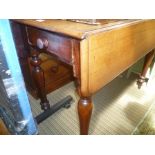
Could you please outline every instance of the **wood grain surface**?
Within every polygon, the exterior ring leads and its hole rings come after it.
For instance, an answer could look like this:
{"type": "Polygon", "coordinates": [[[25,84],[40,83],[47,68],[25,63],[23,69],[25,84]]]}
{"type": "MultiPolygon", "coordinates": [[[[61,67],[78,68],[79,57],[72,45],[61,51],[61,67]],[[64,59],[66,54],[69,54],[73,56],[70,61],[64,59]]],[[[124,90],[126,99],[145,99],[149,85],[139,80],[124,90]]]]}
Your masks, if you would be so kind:
{"type": "MultiPolygon", "coordinates": [[[[152,50],[155,46],[155,20],[151,20],[149,21],[145,21],[128,26],[125,26],[120,28],[114,29],[100,33],[93,34],[93,35],[88,37],[88,48],[89,50],[88,55],[88,60],[85,60],[90,62],[84,64],[89,66],[87,68],[88,73],[89,91],[92,94],[104,86],[113,79],[132,65],[142,57],[152,50]]],[[[81,82],[81,84],[83,83],[85,82],[81,82]]],[[[81,58],[83,57],[82,55],[81,58]]]]}
{"type": "Polygon", "coordinates": [[[142,21],[140,20],[135,20],[131,19],[127,20],[123,19],[119,20],[107,19],[101,19],[97,21],[101,23],[102,24],[96,25],[92,25],[80,23],[77,23],[72,21],[56,19],[49,20],[47,19],[43,20],[25,19],[21,20],[21,19],[16,20],[18,19],[14,20],[14,21],[27,25],[42,29],[57,33],[58,33],[75,38],[80,39],[86,38],[85,37],[86,35],[94,31],[99,30],[104,31],[108,29],[112,29],[117,26],[117,27],[121,27],[123,25],[127,25],[133,23],[137,21],[142,21]]]}

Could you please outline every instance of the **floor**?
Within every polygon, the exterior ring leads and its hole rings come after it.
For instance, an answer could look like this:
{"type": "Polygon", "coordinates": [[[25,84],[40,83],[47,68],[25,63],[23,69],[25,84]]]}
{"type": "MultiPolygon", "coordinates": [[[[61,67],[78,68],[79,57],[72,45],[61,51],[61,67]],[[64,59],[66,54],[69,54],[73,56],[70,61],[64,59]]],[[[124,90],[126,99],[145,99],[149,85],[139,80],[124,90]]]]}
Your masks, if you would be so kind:
{"type": "MultiPolygon", "coordinates": [[[[89,133],[91,135],[129,135],[133,134],[134,135],[154,135],[155,133],[155,88],[153,84],[155,82],[155,78],[151,80],[148,85],[144,84],[140,91],[137,87],[136,82],[137,76],[133,75],[128,78],[127,80],[126,76],[120,76],[115,79],[102,89],[95,95],[93,97],[94,107],[92,117],[90,124],[90,128],[89,133]]],[[[74,99],[71,108],[67,109],[62,109],[50,117],[38,126],[40,135],[79,135],[79,125],[77,111],[77,104],[79,97],[75,91],[75,87],[73,82],[72,82],[57,90],[48,95],[49,102],[54,104],[61,99],[67,95],[71,95],[74,99]]],[[[29,96],[34,117],[41,112],[39,104],[39,100],[35,100],[30,94],[29,96]]],[[[0,118],[0,134],[3,135],[9,134],[8,133],[0,118]]]]}
{"type": "Polygon", "coordinates": [[[133,134],[136,135],[155,135],[155,104],[153,104],[150,109],[148,113],[141,124],[140,124],[133,134]]]}
{"type": "MultiPolygon", "coordinates": [[[[150,84],[146,86],[146,84],[139,90],[137,87],[136,82],[137,76],[133,75],[128,79],[124,76],[120,76],[115,79],[93,96],[94,107],[92,117],[90,124],[89,135],[120,135],[143,134],[150,134],[151,128],[146,130],[147,122],[146,125],[141,125],[145,122],[150,121],[146,116],[150,118],[153,113],[153,108],[152,110],[152,114],[150,114],[155,100],[155,91],[154,93],[155,88],[150,84]]],[[[67,95],[71,95],[74,99],[71,108],[67,109],[62,109],[50,117],[39,125],[39,135],[79,135],[79,125],[77,111],[77,104],[79,97],[75,91],[75,87],[73,81],[63,87],[49,94],[48,97],[50,103],[55,103],[60,100],[67,95]]],[[[34,116],[38,115],[41,112],[39,104],[39,100],[34,100],[33,97],[29,96],[31,103],[32,109],[34,116]]],[[[153,83],[155,81],[151,80],[153,83]]]]}

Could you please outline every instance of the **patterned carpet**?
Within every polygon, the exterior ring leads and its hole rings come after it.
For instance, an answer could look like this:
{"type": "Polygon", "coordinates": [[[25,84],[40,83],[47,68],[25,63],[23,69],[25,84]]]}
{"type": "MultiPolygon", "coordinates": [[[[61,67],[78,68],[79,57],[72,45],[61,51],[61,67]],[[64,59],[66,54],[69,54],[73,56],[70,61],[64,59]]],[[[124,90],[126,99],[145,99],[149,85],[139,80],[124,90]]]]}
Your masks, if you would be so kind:
{"type": "MultiPolygon", "coordinates": [[[[90,124],[90,128],[89,133],[91,135],[127,135],[134,134],[137,130],[140,125],[143,121],[151,106],[155,98],[154,92],[155,88],[150,83],[146,88],[146,84],[139,90],[136,84],[136,77],[133,73],[128,80],[126,77],[119,76],[103,88],[93,96],[94,107],[92,117],[90,124]]],[[[77,111],[77,104],[79,97],[75,91],[75,87],[73,81],[63,87],[49,94],[48,98],[51,104],[55,103],[63,98],[67,95],[70,95],[75,99],[70,109],[62,109],[50,117],[39,125],[39,135],[75,135],[79,134],[79,125],[77,111]]],[[[39,100],[35,100],[33,97],[29,95],[30,100],[34,116],[38,115],[41,112],[39,104],[39,100]]]]}

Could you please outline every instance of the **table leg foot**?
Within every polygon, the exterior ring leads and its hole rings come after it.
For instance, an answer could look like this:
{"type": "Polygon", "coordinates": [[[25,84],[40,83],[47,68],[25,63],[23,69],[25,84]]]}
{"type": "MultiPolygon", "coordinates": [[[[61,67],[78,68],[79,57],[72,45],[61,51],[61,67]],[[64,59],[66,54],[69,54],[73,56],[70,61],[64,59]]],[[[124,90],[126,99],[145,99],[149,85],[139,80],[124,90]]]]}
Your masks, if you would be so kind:
{"type": "Polygon", "coordinates": [[[90,120],[92,112],[92,110],[93,106],[92,101],[90,97],[88,98],[80,98],[79,102],[78,103],[78,110],[80,125],[80,134],[83,135],[87,135],[88,133],[90,120]]]}
{"type": "Polygon", "coordinates": [[[139,75],[139,79],[137,81],[138,88],[140,89],[143,84],[143,83],[148,82],[148,78],[146,78],[146,74],[153,60],[155,54],[155,50],[152,50],[152,51],[148,53],[145,57],[143,68],[141,74],[139,75]]]}
{"type": "Polygon", "coordinates": [[[137,81],[138,89],[140,89],[142,87],[143,83],[147,82],[145,83],[147,83],[149,79],[145,77],[141,76],[139,76],[139,79],[137,81]]]}

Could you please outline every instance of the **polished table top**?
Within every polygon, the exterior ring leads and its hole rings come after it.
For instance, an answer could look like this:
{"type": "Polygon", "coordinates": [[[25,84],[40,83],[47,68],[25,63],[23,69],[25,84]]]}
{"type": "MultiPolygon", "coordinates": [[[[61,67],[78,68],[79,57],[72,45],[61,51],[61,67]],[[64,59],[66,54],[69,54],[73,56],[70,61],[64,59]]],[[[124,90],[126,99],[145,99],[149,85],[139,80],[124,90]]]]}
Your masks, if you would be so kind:
{"type": "Polygon", "coordinates": [[[31,19],[29,20],[25,19],[21,20],[21,19],[19,20],[14,20],[23,24],[32,26],[46,30],[53,32],[61,33],[62,34],[80,39],[82,39],[86,37],[87,35],[98,32],[99,31],[104,31],[130,24],[132,24],[136,22],[140,22],[145,20],[123,19],[99,19],[96,21],[100,24],[96,25],[92,24],[87,24],[75,22],[67,20],[63,20],[57,19],[59,20],[54,19],[50,20],[52,19],[39,20],[31,19]]]}

